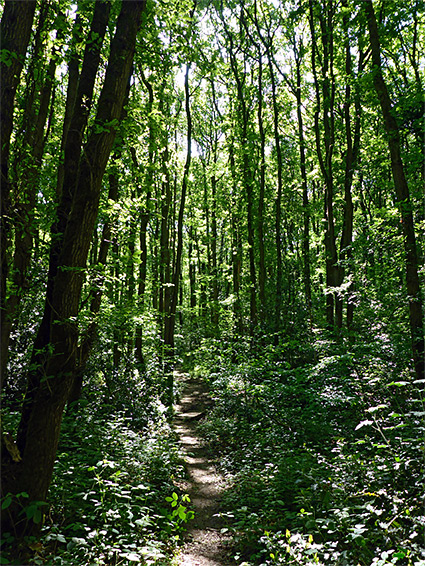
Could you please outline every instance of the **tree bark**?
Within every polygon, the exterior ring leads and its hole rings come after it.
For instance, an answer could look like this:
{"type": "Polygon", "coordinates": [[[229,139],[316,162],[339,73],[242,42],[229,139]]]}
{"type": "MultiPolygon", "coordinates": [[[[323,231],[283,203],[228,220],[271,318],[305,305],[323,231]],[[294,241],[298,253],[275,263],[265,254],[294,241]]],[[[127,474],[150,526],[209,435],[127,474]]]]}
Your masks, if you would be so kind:
{"type": "Polygon", "coordinates": [[[425,372],[424,347],[424,333],[422,303],[418,273],[418,266],[416,242],[411,200],[401,153],[399,129],[382,71],[379,33],[372,1],[365,0],[362,4],[366,16],[369,32],[370,45],[372,50],[373,78],[375,88],[382,111],[391,159],[391,169],[402,223],[404,246],[406,257],[406,284],[409,303],[409,317],[414,367],[417,380],[421,382],[421,388],[424,387],[425,372]]]}
{"type": "MultiPolygon", "coordinates": [[[[191,147],[192,141],[192,119],[190,105],[189,78],[190,65],[186,66],[184,87],[185,93],[185,106],[187,125],[187,144],[186,159],[184,167],[180,201],[177,223],[177,241],[175,257],[172,280],[171,295],[168,311],[166,313],[164,333],[164,343],[166,351],[166,357],[171,358],[174,354],[174,337],[176,310],[179,294],[178,295],[180,281],[181,263],[183,248],[183,221],[188,184],[192,155],[191,147]]],[[[172,384],[169,382],[169,402],[172,403],[172,384]]]]}
{"type": "MultiPolygon", "coordinates": [[[[116,32],[111,44],[110,54],[103,87],[99,99],[94,126],[83,149],[72,204],[58,255],[57,271],[52,286],[50,314],[48,328],[43,328],[42,347],[44,359],[38,358],[36,366],[29,369],[29,389],[19,428],[18,443],[22,459],[15,467],[13,473],[8,473],[5,489],[11,493],[28,492],[30,501],[45,501],[52,475],[64,406],[69,396],[75,364],[78,333],[76,322],[88,253],[97,215],[103,175],[112,148],[124,101],[128,80],[131,72],[137,33],[145,1],[123,2],[116,26],[116,32]]],[[[21,535],[35,530],[36,526],[28,524],[17,524],[16,517],[9,517],[4,527],[12,522],[21,535]]]]}
{"type": "MultiPolygon", "coordinates": [[[[352,258],[352,252],[351,247],[353,239],[353,216],[354,210],[352,196],[352,189],[354,173],[357,165],[360,147],[361,113],[361,109],[360,98],[357,85],[353,86],[356,90],[354,95],[355,109],[354,127],[352,127],[351,108],[352,88],[350,84],[354,82],[348,25],[348,16],[344,15],[343,20],[345,36],[345,67],[346,79],[344,109],[344,115],[346,146],[344,184],[344,217],[340,245],[340,264],[338,268],[338,279],[337,283],[340,287],[344,280],[347,269],[347,262],[352,258]]],[[[354,308],[354,304],[348,293],[347,306],[347,327],[350,328],[353,322],[354,308]]],[[[359,66],[358,71],[360,76],[363,70],[364,54],[359,48],[359,66]]],[[[342,3],[346,8],[346,0],[342,3]]]]}
{"type": "MultiPolygon", "coordinates": [[[[30,74],[33,84],[29,86],[30,94],[26,102],[22,125],[22,133],[23,143],[14,160],[15,166],[16,181],[14,185],[14,215],[13,222],[15,231],[14,240],[13,268],[10,279],[12,283],[11,290],[6,302],[6,315],[2,325],[2,340],[1,373],[3,377],[3,386],[5,379],[9,354],[8,348],[10,339],[10,335],[21,301],[29,286],[28,279],[36,230],[34,216],[37,198],[37,188],[45,141],[45,128],[48,116],[50,101],[52,97],[57,53],[60,47],[54,48],[50,61],[46,70],[40,63],[43,59],[43,35],[47,35],[46,22],[50,7],[47,6],[39,23],[31,64],[32,70],[30,74]],[[34,99],[39,92],[39,102],[38,111],[34,112],[36,105],[34,99]],[[35,75],[40,77],[37,82],[35,75]]],[[[60,45],[63,34],[58,30],[57,39],[60,45]]]]}
{"type": "MultiPolygon", "coordinates": [[[[68,406],[79,401],[82,393],[84,372],[96,339],[97,333],[97,316],[99,312],[103,293],[102,288],[104,279],[103,275],[99,274],[94,281],[90,291],[90,313],[93,319],[81,339],[81,343],[78,347],[77,351],[75,373],[70,394],[68,400],[68,406]]],[[[101,266],[101,272],[105,268],[108,252],[111,244],[112,228],[112,221],[109,217],[103,227],[101,240],[97,258],[97,266],[101,266]]],[[[114,172],[109,174],[109,187],[108,200],[117,201],[118,197],[119,182],[117,174],[114,172]]]]}
{"type": "MultiPolygon", "coordinates": [[[[11,183],[9,175],[10,142],[13,125],[13,113],[15,97],[29,41],[36,4],[36,0],[6,0],[0,26],[0,48],[8,59],[1,63],[0,97],[1,103],[0,113],[1,129],[0,157],[1,161],[0,170],[1,197],[0,204],[0,317],[2,328],[10,322],[6,318],[6,284],[9,270],[7,254],[10,242],[10,203],[11,183]]],[[[7,360],[9,333],[5,330],[5,335],[2,330],[0,355],[2,360],[7,360]]],[[[2,385],[5,378],[5,371],[6,365],[2,363],[0,380],[2,385]]]]}
{"type": "MultiPolygon", "coordinates": [[[[140,73],[142,81],[148,92],[148,162],[146,175],[144,183],[146,190],[146,197],[145,204],[141,212],[139,232],[140,256],[138,291],[138,310],[141,314],[144,308],[147,271],[147,229],[150,218],[150,206],[152,194],[152,189],[154,181],[154,168],[155,140],[156,134],[154,122],[152,114],[154,99],[153,87],[142,71],[140,73]]],[[[135,332],[135,354],[140,364],[144,369],[145,365],[142,346],[143,336],[142,327],[138,325],[135,332]]],[[[130,149],[134,165],[139,171],[139,167],[134,148],[130,149]]]]}
{"type": "Polygon", "coordinates": [[[236,82],[237,90],[237,97],[239,105],[238,118],[238,126],[240,139],[241,153],[241,173],[247,208],[248,253],[250,278],[249,285],[250,307],[249,328],[250,334],[253,335],[257,324],[257,283],[255,259],[255,232],[253,211],[254,203],[254,187],[252,170],[250,161],[252,157],[249,152],[250,144],[248,140],[248,126],[250,118],[244,91],[244,74],[240,72],[234,48],[234,41],[230,31],[226,28],[226,32],[228,36],[230,45],[229,54],[232,72],[236,82]]]}
{"type": "Polygon", "coordinates": [[[316,98],[316,107],[314,116],[315,126],[316,150],[325,187],[324,196],[324,219],[326,227],[324,240],[326,273],[326,318],[328,327],[332,330],[335,326],[342,327],[342,301],[335,290],[337,286],[338,258],[336,243],[334,211],[333,205],[334,197],[333,156],[335,144],[334,106],[335,100],[335,79],[333,71],[333,7],[332,2],[328,3],[323,11],[313,0],[309,0],[309,20],[312,39],[312,70],[314,79],[316,98]],[[321,75],[320,80],[317,71],[317,63],[319,59],[317,38],[315,26],[316,17],[319,21],[321,42],[323,50],[320,60],[321,66],[321,75]],[[321,134],[319,122],[320,112],[323,125],[323,140],[321,134]]]}
{"type": "Polygon", "coordinates": [[[303,267],[303,275],[305,295],[310,329],[311,329],[313,322],[311,284],[310,251],[310,211],[308,195],[308,189],[306,167],[306,148],[304,136],[304,131],[302,115],[301,80],[301,71],[302,51],[303,47],[300,40],[298,48],[295,45],[296,67],[296,92],[295,90],[297,105],[298,133],[298,137],[300,157],[300,167],[302,184],[303,206],[303,230],[302,245],[303,267]]]}

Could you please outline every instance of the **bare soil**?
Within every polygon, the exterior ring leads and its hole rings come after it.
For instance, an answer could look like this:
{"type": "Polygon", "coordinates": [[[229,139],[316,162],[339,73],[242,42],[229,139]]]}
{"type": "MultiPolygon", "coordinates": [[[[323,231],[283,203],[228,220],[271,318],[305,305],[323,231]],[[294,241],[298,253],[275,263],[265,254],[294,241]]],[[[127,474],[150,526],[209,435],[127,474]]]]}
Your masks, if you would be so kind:
{"type": "Polygon", "coordinates": [[[193,380],[182,374],[177,374],[176,378],[184,382],[183,394],[176,408],[175,417],[175,428],[185,452],[185,458],[189,481],[182,487],[189,495],[196,515],[189,525],[185,543],[178,558],[178,566],[230,566],[235,563],[231,558],[229,549],[230,537],[220,531],[224,526],[222,519],[218,516],[220,509],[220,498],[225,485],[224,479],[215,468],[212,456],[202,442],[197,431],[197,425],[204,416],[206,410],[211,404],[206,385],[198,380],[193,380]]]}

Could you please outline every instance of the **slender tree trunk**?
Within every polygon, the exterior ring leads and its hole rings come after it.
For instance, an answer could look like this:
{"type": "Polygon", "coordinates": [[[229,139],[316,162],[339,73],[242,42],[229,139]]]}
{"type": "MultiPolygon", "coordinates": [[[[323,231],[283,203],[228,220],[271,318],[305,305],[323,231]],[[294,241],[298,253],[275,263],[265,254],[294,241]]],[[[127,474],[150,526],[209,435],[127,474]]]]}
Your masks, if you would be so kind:
{"type": "Polygon", "coordinates": [[[257,220],[258,232],[259,260],[259,287],[260,321],[263,328],[266,318],[266,295],[265,291],[266,273],[265,259],[264,236],[264,210],[265,188],[265,174],[266,170],[265,153],[265,146],[266,142],[263,119],[263,68],[261,50],[258,46],[259,63],[258,90],[258,121],[260,140],[260,183],[258,207],[258,216],[257,220]]]}
{"type": "Polygon", "coordinates": [[[326,282],[326,316],[328,327],[332,329],[334,325],[342,327],[342,302],[334,290],[337,285],[338,258],[336,244],[334,213],[333,207],[334,191],[333,166],[333,154],[335,142],[334,123],[335,79],[333,73],[333,7],[331,1],[322,13],[320,6],[315,15],[315,5],[313,0],[309,0],[309,20],[312,39],[312,70],[314,78],[316,98],[316,107],[314,116],[315,124],[316,149],[321,170],[325,185],[324,204],[324,218],[326,225],[324,242],[325,246],[326,282]],[[316,16],[319,20],[323,52],[321,58],[321,77],[319,81],[317,69],[318,51],[315,24],[316,16]],[[323,124],[323,140],[324,152],[322,148],[321,133],[319,121],[321,107],[323,108],[321,120],[323,124]]]}
{"type": "MultiPolygon", "coordinates": [[[[141,75],[142,81],[148,92],[148,137],[149,141],[148,154],[148,162],[147,171],[145,179],[146,193],[146,198],[144,207],[141,212],[139,234],[140,258],[138,292],[138,310],[142,313],[144,309],[147,272],[147,261],[148,257],[147,250],[147,229],[150,218],[150,208],[154,178],[154,169],[155,137],[156,133],[152,114],[154,99],[153,88],[141,70],[141,75]]],[[[142,327],[138,325],[135,332],[135,353],[138,360],[142,367],[145,368],[145,363],[142,346],[143,344],[143,336],[142,327]]],[[[133,147],[131,150],[133,162],[137,170],[139,170],[135,151],[133,147]]]]}
{"type": "MultiPolygon", "coordinates": [[[[217,191],[217,179],[215,173],[211,177],[212,204],[211,221],[211,242],[212,280],[212,322],[215,334],[218,334],[219,319],[218,288],[217,250],[217,197],[216,199],[217,191]]],[[[214,153],[214,167],[216,166],[217,160],[217,151],[216,144],[215,142],[214,153]]]]}
{"type": "Polygon", "coordinates": [[[232,179],[232,201],[231,224],[232,243],[231,247],[232,251],[232,286],[234,298],[233,307],[233,313],[235,321],[236,331],[239,337],[243,335],[244,328],[241,305],[240,292],[243,254],[241,232],[240,224],[241,220],[241,201],[237,197],[237,190],[236,167],[234,152],[233,139],[231,139],[229,147],[229,156],[232,179]]]}
{"type": "MultiPolygon", "coordinates": [[[[341,286],[344,280],[346,272],[346,263],[352,258],[352,252],[351,248],[353,237],[353,202],[351,194],[354,174],[357,164],[360,145],[360,130],[361,108],[359,94],[357,90],[354,95],[355,105],[354,132],[352,126],[351,110],[352,89],[351,84],[354,78],[353,72],[348,25],[348,17],[346,14],[343,19],[345,32],[346,36],[345,41],[345,63],[346,81],[344,107],[344,115],[346,142],[345,171],[344,180],[344,218],[340,246],[340,260],[341,264],[338,271],[338,286],[341,286]]],[[[354,304],[348,294],[347,309],[347,327],[351,326],[353,320],[354,304]]],[[[359,54],[359,75],[363,69],[364,54],[360,49],[359,54]]]]}
{"type": "MultiPolygon", "coordinates": [[[[68,76],[67,93],[65,107],[65,113],[63,123],[60,152],[61,156],[65,156],[65,149],[67,145],[67,138],[76,103],[79,85],[79,58],[78,51],[76,46],[84,40],[83,35],[81,16],[78,10],[72,32],[71,47],[70,49],[71,53],[68,65],[68,76]]],[[[65,165],[65,161],[63,157],[59,160],[56,187],[57,198],[59,203],[61,198],[64,179],[65,165]]],[[[79,95],[77,103],[81,104],[81,98],[79,95]]]]}
{"type": "MultiPolygon", "coordinates": [[[[166,356],[171,358],[174,354],[174,340],[175,320],[178,297],[183,247],[183,223],[185,206],[192,155],[191,151],[192,135],[192,119],[190,105],[189,80],[190,65],[186,66],[184,89],[185,89],[185,105],[187,125],[187,144],[186,159],[184,167],[181,192],[180,204],[177,222],[177,241],[172,282],[172,290],[169,308],[166,314],[164,333],[164,343],[166,350],[166,356]]],[[[169,384],[170,403],[172,404],[172,384],[169,384]]]]}
{"type": "MultiPolygon", "coordinates": [[[[97,336],[97,322],[96,318],[99,312],[103,293],[102,288],[104,281],[104,277],[100,274],[104,271],[102,268],[100,273],[93,283],[90,292],[90,313],[93,319],[81,339],[81,343],[78,347],[75,374],[70,394],[68,400],[69,405],[78,401],[81,397],[84,372],[97,336]]],[[[103,227],[101,240],[97,258],[97,265],[103,268],[107,265],[107,256],[111,244],[112,228],[112,221],[109,217],[103,227]]],[[[117,201],[119,184],[116,172],[109,175],[109,187],[108,200],[113,201],[117,201]]]]}
{"type": "Polygon", "coordinates": [[[424,332],[422,304],[418,273],[418,266],[416,242],[411,201],[408,186],[401,154],[399,129],[385,81],[382,72],[379,34],[373,5],[371,0],[365,0],[362,4],[367,19],[370,43],[372,51],[373,73],[374,86],[381,106],[388,142],[391,159],[391,170],[401,217],[404,240],[404,247],[406,255],[406,283],[409,302],[409,318],[414,366],[417,380],[422,380],[421,387],[424,386],[425,373],[424,346],[424,332]]]}
{"type": "Polygon", "coordinates": [[[196,279],[195,258],[193,249],[195,240],[193,232],[193,227],[194,226],[190,225],[188,231],[188,251],[189,273],[189,285],[190,305],[192,316],[194,316],[197,302],[196,299],[196,279]]]}
{"type": "Polygon", "coordinates": [[[302,184],[303,206],[303,233],[302,244],[303,266],[303,273],[304,287],[310,330],[313,322],[312,305],[311,282],[310,253],[310,212],[308,194],[308,188],[306,168],[305,141],[302,114],[301,79],[301,54],[302,46],[300,43],[299,50],[295,49],[296,57],[296,91],[299,148],[300,156],[300,167],[302,184]]]}

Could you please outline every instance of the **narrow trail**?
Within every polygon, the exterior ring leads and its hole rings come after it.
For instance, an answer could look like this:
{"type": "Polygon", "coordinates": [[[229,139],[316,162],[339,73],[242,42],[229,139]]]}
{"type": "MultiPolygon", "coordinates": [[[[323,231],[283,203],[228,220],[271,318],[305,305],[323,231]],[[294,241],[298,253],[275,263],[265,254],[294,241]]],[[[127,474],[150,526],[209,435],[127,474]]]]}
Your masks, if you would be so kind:
{"type": "Polygon", "coordinates": [[[224,525],[218,515],[220,508],[220,497],[224,487],[224,480],[215,469],[210,455],[202,443],[197,432],[197,425],[202,418],[210,402],[205,384],[197,380],[192,380],[176,372],[176,378],[184,382],[184,389],[180,402],[176,405],[175,420],[175,428],[186,454],[185,458],[189,481],[184,485],[184,489],[189,495],[195,511],[195,517],[189,524],[186,541],[178,558],[178,566],[229,566],[234,563],[231,559],[227,547],[231,538],[220,532],[224,525]]]}

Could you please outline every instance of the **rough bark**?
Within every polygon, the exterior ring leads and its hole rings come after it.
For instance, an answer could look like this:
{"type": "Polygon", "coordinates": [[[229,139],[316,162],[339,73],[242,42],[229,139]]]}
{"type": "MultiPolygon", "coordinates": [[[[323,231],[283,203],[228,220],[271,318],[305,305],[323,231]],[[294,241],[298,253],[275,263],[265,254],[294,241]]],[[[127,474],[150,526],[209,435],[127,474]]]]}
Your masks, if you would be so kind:
{"type": "Polygon", "coordinates": [[[300,157],[300,166],[302,186],[303,204],[303,231],[302,244],[303,266],[303,275],[305,295],[310,329],[313,321],[312,308],[311,280],[310,257],[310,215],[306,166],[306,146],[304,136],[304,131],[302,113],[301,82],[301,70],[302,46],[300,41],[299,49],[295,48],[296,60],[296,91],[298,130],[298,137],[300,157]]]}
{"type": "MultiPolygon", "coordinates": [[[[66,139],[64,163],[65,167],[61,199],[57,207],[56,220],[51,229],[52,237],[52,244],[50,248],[49,267],[45,303],[43,317],[34,342],[30,366],[39,370],[29,371],[27,390],[24,402],[21,423],[18,433],[18,444],[23,451],[26,434],[26,430],[32,409],[32,402],[44,373],[40,371],[48,358],[46,350],[51,338],[53,314],[55,311],[53,305],[53,295],[59,270],[61,252],[64,242],[67,225],[73,201],[81,174],[80,159],[83,137],[88,120],[88,107],[92,99],[95,80],[100,59],[101,42],[106,30],[109,15],[110,3],[96,1],[89,37],[95,34],[100,39],[94,43],[89,41],[86,48],[76,100],[75,108],[70,127],[70,134],[66,139]]],[[[63,289],[66,296],[71,293],[71,289],[63,289]]],[[[75,359],[76,351],[73,351],[71,358],[75,359]]],[[[72,262],[72,257],[66,260],[72,262]]]]}
{"type": "MultiPolygon", "coordinates": [[[[184,167],[178,216],[177,221],[177,241],[172,280],[171,295],[168,311],[166,313],[164,332],[164,342],[167,357],[172,357],[174,354],[174,337],[176,310],[179,294],[178,295],[180,281],[181,263],[183,248],[183,222],[188,184],[192,155],[191,149],[192,139],[192,119],[190,105],[189,78],[190,65],[186,66],[184,87],[185,93],[185,108],[187,124],[187,145],[186,158],[184,167]]],[[[169,384],[169,400],[172,404],[172,384],[169,384]]]]}
{"type": "Polygon", "coordinates": [[[400,135],[399,129],[386,84],[383,75],[381,61],[380,38],[373,5],[371,0],[365,0],[362,4],[366,16],[369,32],[369,38],[372,52],[373,72],[373,81],[382,111],[390,154],[392,175],[396,193],[402,224],[404,246],[406,257],[406,284],[409,303],[409,317],[413,359],[417,380],[423,381],[420,387],[424,386],[425,373],[424,346],[424,333],[422,303],[418,272],[418,264],[415,231],[408,183],[405,174],[401,152],[400,135]]]}
{"type": "MultiPolygon", "coordinates": [[[[154,181],[154,161],[156,132],[152,114],[154,99],[153,87],[141,70],[141,79],[148,92],[148,138],[149,142],[148,151],[148,165],[145,179],[146,197],[145,204],[141,212],[139,232],[140,258],[138,292],[138,306],[139,312],[143,312],[145,298],[145,294],[147,271],[147,229],[150,218],[150,206],[152,194],[152,189],[154,181]]],[[[137,326],[135,333],[135,353],[138,360],[143,368],[145,364],[142,347],[143,335],[141,326],[137,326]]],[[[134,149],[132,147],[131,151],[133,162],[138,171],[139,167],[134,149]]]]}
{"type": "MultiPolygon", "coordinates": [[[[31,62],[32,72],[30,72],[32,83],[29,87],[30,92],[27,98],[22,123],[22,133],[23,143],[14,160],[16,162],[14,166],[16,178],[14,185],[13,205],[14,242],[13,267],[10,279],[12,283],[10,293],[7,298],[5,311],[6,315],[1,327],[2,341],[1,372],[4,384],[7,369],[10,335],[20,303],[29,286],[29,273],[36,230],[34,216],[37,198],[37,188],[45,142],[45,129],[48,117],[50,101],[52,97],[58,48],[54,48],[49,64],[44,70],[40,63],[43,59],[44,42],[42,37],[46,35],[46,19],[50,8],[48,5],[43,13],[38,26],[31,62]],[[39,100],[38,111],[35,111],[36,105],[34,99],[37,93],[39,100]],[[36,81],[35,75],[42,77],[36,81]]],[[[58,30],[57,39],[59,47],[63,34],[58,30]]]]}
{"type": "MultiPolygon", "coordinates": [[[[0,203],[0,317],[3,325],[5,321],[6,296],[6,284],[8,276],[8,260],[7,255],[10,242],[10,205],[11,183],[9,175],[10,141],[13,125],[13,113],[15,97],[29,41],[36,4],[36,0],[6,0],[0,26],[0,48],[6,55],[10,54],[10,59],[1,63],[0,97],[1,101],[0,113],[1,131],[0,156],[1,161],[0,170],[1,198],[0,203]]],[[[8,341],[7,332],[3,339],[2,335],[0,355],[3,361],[7,359],[8,341]]],[[[1,381],[2,385],[5,377],[5,365],[1,373],[1,381]]]]}
{"type": "MultiPolygon", "coordinates": [[[[127,84],[131,71],[137,32],[145,2],[141,1],[123,2],[116,26],[116,32],[111,44],[110,54],[103,87],[99,99],[94,126],[83,149],[76,186],[59,253],[58,268],[52,287],[49,323],[44,339],[43,348],[44,359],[39,359],[38,364],[30,369],[30,386],[27,396],[26,409],[23,413],[19,429],[18,444],[22,459],[12,474],[8,474],[5,489],[13,493],[27,491],[30,500],[45,500],[51,480],[59,436],[63,410],[69,395],[75,366],[78,332],[76,324],[86,263],[98,209],[102,180],[123,106],[127,84]]],[[[31,532],[35,526],[27,524],[18,525],[11,517],[20,534],[31,532]]]]}

